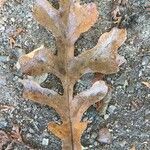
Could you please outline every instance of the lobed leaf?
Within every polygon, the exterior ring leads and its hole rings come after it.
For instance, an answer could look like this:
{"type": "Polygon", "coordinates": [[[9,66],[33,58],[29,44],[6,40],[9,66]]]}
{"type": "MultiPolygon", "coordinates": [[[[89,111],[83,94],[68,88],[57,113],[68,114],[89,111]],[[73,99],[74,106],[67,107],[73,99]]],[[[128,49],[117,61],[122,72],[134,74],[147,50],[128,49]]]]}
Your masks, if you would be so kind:
{"type": "Polygon", "coordinates": [[[36,0],[36,4],[33,9],[33,13],[35,18],[40,24],[48,29],[48,30],[53,32],[54,36],[61,36],[62,34],[62,28],[60,27],[61,21],[60,23],[59,11],[54,8],[47,0],[36,0]]]}
{"type": "Polygon", "coordinates": [[[104,81],[98,81],[96,82],[95,82],[91,88],[76,95],[72,101],[71,109],[72,111],[71,110],[72,115],[71,116],[78,122],[80,122],[83,114],[90,106],[96,103],[96,102],[101,100],[107,95],[108,91],[108,87],[104,81]]]}
{"type": "MultiPolygon", "coordinates": [[[[90,122],[81,122],[81,118],[82,118],[84,112],[92,105],[99,101],[103,100],[107,94],[108,92],[108,87],[105,83],[104,81],[96,81],[91,88],[85,91],[80,93],[81,94],[76,95],[72,101],[71,110],[72,126],[74,142],[74,148],[78,150],[82,149],[82,146],[80,140],[84,130],[86,129],[87,125],[90,122]]],[[[104,102],[105,104],[107,103],[105,102],[104,102]]]]}
{"type": "Polygon", "coordinates": [[[79,79],[80,75],[85,73],[86,71],[91,72],[98,72],[104,74],[110,74],[115,73],[119,71],[119,67],[124,61],[125,63],[125,59],[117,53],[118,48],[125,42],[127,34],[125,29],[122,29],[114,28],[109,32],[107,32],[102,35],[99,40],[97,45],[92,49],[84,52],[75,58],[73,58],[70,62],[70,69],[69,67],[70,74],[75,76],[79,79]]]}
{"type": "Polygon", "coordinates": [[[54,108],[64,120],[66,118],[68,117],[68,109],[64,100],[63,96],[60,95],[56,92],[52,90],[46,88],[42,88],[40,85],[35,82],[31,80],[25,79],[27,80],[23,79],[25,80],[21,80],[19,81],[23,84],[24,88],[23,96],[24,98],[32,100],[43,105],[47,105],[54,108]]]}
{"type": "Polygon", "coordinates": [[[61,73],[59,73],[59,71],[57,61],[57,57],[53,54],[52,53],[50,50],[42,46],[41,47],[25,55],[22,55],[19,59],[18,61],[21,69],[21,72],[28,75],[33,76],[41,75],[45,73],[50,72],[55,74],[59,77],[61,77],[61,73]]]}
{"type": "Polygon", "coordinates": [[[95,72],[103,74],[110,74],[115,73],[119,70],[119,66],[126,60],[117,53],[118,48],[125,42],[127,34],[125,29],[114,28],[109,32],[104,33],[100,38],[96,46],[92,49],[84,52],[78,56],[74,58],[74,45],[75,41],[79,38],[80,34],[89,30],[91,26],[95,23],[98,17],[98,12],[94,3],[80,5],[79,0],[60,0],[60,8],[57,10],[51,6],[47,0],[36,0],[36,4],[34,8],[34,15],[36,20],[43,26],[52,31],[56,39],[57,45],[58,50],[57,55],[52,54],[50,50],[46,48],[42,47],[31,52],[31,53],[21,56],[18,61],[20,65],[22,73],[32,76],[41,76],[39,79],[43,81],[46,73],[52,73],[56,75],[61,80],[63,87],[64,93],[62,96],[54,91],[40,86],[40,81],[36,82],[30,79],[25,79],[21,81],[24,86],[24,92],[23,94],[26,99],[29,99],[44,105],[47,105],[54,108],[59,114],[62,120],[61,126],[53,122],[48,124],[48,129],[63,141],[63,150],[81,150],[82,146],[80,142],[80,138],[88,123],[89,122],[81,122],[82,115],[89,107],[99,101],[102,101],[100,109],[101,114],[104,114],[111,96],[111,89],[107,86],[105,82],[101,80],[94,83],[91,88],[80,93],[73,97],[73,88],[75,83],[79,78],[82,75],[86,72],[95,72]]]}
{"type": "Polygon", "coordinates": [[[81,33],[88,31],[91,27],[92,26],[94,25],[97,20],[98,16],[98,12],[96,8],[96,5],[93,3],[82,5],[78,4],[80,3],[78,2],[71,5],[68,19],[67,32],[67,37],[70,41],[71,42],[74,44],[74,43],[79,37],[81,33]]]}

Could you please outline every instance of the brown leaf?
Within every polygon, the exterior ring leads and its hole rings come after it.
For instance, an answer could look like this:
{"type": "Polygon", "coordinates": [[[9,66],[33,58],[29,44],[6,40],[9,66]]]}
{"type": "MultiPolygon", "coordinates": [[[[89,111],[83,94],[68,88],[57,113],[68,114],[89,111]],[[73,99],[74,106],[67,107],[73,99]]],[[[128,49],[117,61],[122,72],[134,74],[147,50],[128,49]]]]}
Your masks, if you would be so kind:
{"type": "Polygon", "coordinates": [[[98,72],[104,74],[110,74],[115,73],[119,71],[119,67],[124,61],[125,63],[125,59],[117,53],[117,49],[125,42],[127,33],[126,34],[126,30],[124,29],[113,28],[110,32],[104,33],[100,38],[97,45],[92,49],[84,52],[75,58],[74,57],[70,63],[69,69],[70,73],[70,74],[75,76],[79,79],[80,75],[85,73],[86,72],[98,72]]]}
{"type": "Polygon", "coordinates": [[[18,142],[23,143],[22,136],[21,138],[21,133],[20,129],[18,125],[13,125],[13,127],[11,133],[9,135],[12,140],[18,142]]]}
{"type": "Polygon", "coordinates": [[[70,8],[69,18],[68,22],[68,26],[67,30],[68,30],[67,38],[71,40],[73,44],[77,39],[78,39],[81,33],[85,32],[90,29],[90,28],[96,21],[98,17],[98,12],[96,8],[96,5],[94,3],[86,4],[81,6],[79,3],[74,3],[76,4],[72,4],[70,8]]]}
{"type": "Polygon", "coordinates": [[[138,110],[143,106],[143,105],[142,101],[138,100],[132,100],[131,103],[131,108],[133,111],[138,110]]]}
{"type": "Polygon", "coordinates": [[[30,149],[30,150],[34,150],[34,149],[24,143],[22,139],[20,127],[19,129],[19,126],[14,124],[11,132],[5,133],[4,131],[0,130],[0,150],[3,150],[5,145],[5,150],[10,150],[14,149],[13,144],[16,143],[21,143],[25,145],[26,145],[26,147],[30,149]]]}
{"type": "Polygon", "coordinates": [[[31,80],[23,80],[19,81],[24,85],[24,91],[23,96],[27,99],[29,99],[39,103],[43,105],[47,105],[54,108],[62,117],[62,118],[66,118],[68,113],[68,108],[66,108],[66,103],[64,102],[65,103],[60,102],[63,101],[64,97],[59,95],[59,94],[52,90],[46,89],[48,88],[43,88],[35,82],[31,80]]]}
{"type": "Polygon", "coordinates": [[[93,79],[92,78],[92,83],[96,83],[95,82],[103,79],[105,75],[100,73],[95,73],[93,79]]]}
{"type": "Polygon", "coordinates": [[[16,41],[13,37],[9,37],[10,48],[13,48],[16,42],[16,41]]]}
{"type": "Polygon", "coordinates": [[[59,18],[59,11],[55,9],[55,8],[51,6],[49,2],[46,0],[36,0],[36,5],[35,5],[33,10],[34,12],[34,16],[37,21],[43,26],[47,28],[48,30],[52,31],[55,36],[58,37],[56,36],[61,36],[62,32],[62,29],[60,28],[60,24],[62,24],[59,18]]]}
{"type": "Polygon", "coordinates": [[[108,92],[108,88],[105,82],[103,81],[99,81],[95,82],[91,88],[85,91],[80,93],[81,94],[77,94],[74,98],[72,102],[71,111],[72,109],[72,116],[76,116],[77,117],[73,117],[76,118],[76,120],[80,122],[81,118],[83,114],[91,105],[96,103],[96,102],[100,101],[105,97],[108,92]]]}
{"type": "Polygon", "coordinates": [[[42,46],[41,47],[35,50],[28,54],[24,55],[20,57],[18,62],[19,62],[21,69],[22,73],[33,76],[36,75],[40,75],[44,73],[47,73],[49,71],[52,73],[56,74],[59,77],[60,74],[55,70],[58,70],[57,65],[58,65],[57,62],[57,58],[50,52],[52,51],[42,46]],[[49,61],[50,60],[52,61],[49,61]]]}
{"type": "Polygon", "coordinates": [[[131,146],[133,147],[130,148],[130,150],[136,150],[136,148],[135,144],[131,146]]]}
{"type": "Polygon", "coordinates": [[[21,28],[17,28],[15,32],[14,32],[12,36],[15,38],[20,35],[20,34],[25,33],[25,29],[21,28]]]}
{"type": "Polygon", "coordinates": [[[101,107],[99,108],[101,113],[105,114],[107,106],[111,96],[111,90],[105,82],[101,80],[101,77],[97,77],[97,80],[94,81],[92,87],[74,96],[73,93],[73,89],[75,84],[80,77],[82,75],[86,72],[90,72],[104,74],[108,74],[115,73],[119,70],[119,66],[124,62],[124,58],[117,53],[117,49],[125,42],[126,38],[126,30],[124,29],[113,28],[110,32],[104,33],[100,38],[97,45],[92,49],[85,52],[74,58],[74,44],[77,39],[81,33],[86,32],[96,21],[98,17],[98,13],[96,9],[96,5],[92,3],[83,5],[80,5],[79,1],[69,0],[60,0],[60,7],[58,10],[52,7],[47,0],[36,0],[36,4],[34,8],[34,14],[35,18],[41,25],[45,27],[53,33],[55,37],[58,51],[56,55],[52,54],[50,50],[46,48],[41,47],[28,54],[24,55],[19,58],[19,62],[21,71],[26,75],[35,76],[42,76],[46,73],[52,73],[56,75],[61,80],[64,92],[63,95],[60,95],[56,92],[50,89],[45,88],[41,87],[39,83],[26,76],[28,79],[21,80],[24,86],[24,90],[23,94],[24,98],[29,99],[44,105],[47,105],[54,108],[59,114],[62,120],[62,124],[57,124],[53,122],[48,124],[48,129],[58,137],[62,140],[63,145],[62,146],[63,150],[81,150],[82,146],[80,140],[82,134],[86,127],[89,122],[81,122],[82,115],[90,106],[95,104],[96,102],[101,101],[101,107]]]}
{"type": "Polygon", "coordinates": [[[12,106],[4,105],[0,104],[0,111],[3,111],[14,110],[14,106],[12,106]]]}
{"type": "Polygon", "coordinates": [[[142,85],[143,83],[146,87],[150,88],[150,83],[148,82],[144,82],[143,80],[142,85]]]}
{"type": "Polygon", "coordinates": [[[98,112],[102,115],[105,115],[106,113],[107,108],[109,103],[111,99],[112,91],[113,90],[109,87],[107,95],[100,101],[99,100],[96,104],[97,107],[96,108],[98,112]]]}
{"type": "Polygon", "coordinates": [[[115,23],[119,23],[121,20],[121,15],[120,10],[118,5],[114,11],[113,9],[112,16],[115,21],[115,23]]]}
{"type": "Polygon", "coordinates": [[[114,23],[119,25],[120,24],[123,17],[124,16],[122,11],[125,6],[127,6],[128,2],[128,0],[116,0],[113,5],[114,5],[114,8],[111,14],[112,16],[112,20],[113,18],[114,23]]]}
{"type": "Polygon", "coordinates": [[[25,30],[21,28],[20,28],[16,29],[16,31],[12,34],[9,36],[10,49],[11,48],[15,47],[16,40],[17,36],[18,36],[23,33],[25,32],[25,30]]]}
{"type": "Polygon", "coordinates": [[[67,37],[68,41],[74,44],[74,43],[80,35],[82,33],[88,30],[96,21],[98,17],[98,12],[94,3],[86,4],[81,6],[77,1],[77,3],[73,3],[65,1],[61,1],[61,7],[63,9],[57,10],[50,5],[48,1],[44,0],[36,0],[37,3],[36,4],[34,8],[34,15],[36,19],[41,25],[45,27],[49,30],[52,31],[56,38],[57,37],[65,35],[67,37]],[[63,19],[67,17],[69,18],[65,19],[63,19]],[[70,9],[69,10],[69,11],[66,10],[70,9]],[[65,8],[65,12],[64,10],[65,8]]]}

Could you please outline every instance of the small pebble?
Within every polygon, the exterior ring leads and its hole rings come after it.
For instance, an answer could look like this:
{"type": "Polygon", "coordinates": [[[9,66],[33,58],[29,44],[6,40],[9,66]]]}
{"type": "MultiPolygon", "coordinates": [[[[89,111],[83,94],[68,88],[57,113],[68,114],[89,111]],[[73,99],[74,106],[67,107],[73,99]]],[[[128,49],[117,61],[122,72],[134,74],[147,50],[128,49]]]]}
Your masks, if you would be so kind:
{"type": "Polygon", "coordinates": [[[31,138],[33,136],[29,133],[27,133],[26,136],[26,138],[31,138]]]}
{"type": "Polygon", "coordinates": [[[94,146],[98,146],[99,144],[96,140],[94,143],[94,146]]]}
{"type": "Polygon", "coordinates": [[[0,26],[0,31],[4,31],[5,29],[5,27],[4,26],[0,26]]]}
{"type": "Polygon", "coordinates": [[[10,21],[15,22],[15,19],[13,18],[10,19],[12,20],[10,21]]]}
{"type": "Polygon", "coordinates": [[[105,113],[104,118],[106,121],[109,117],[109,115],[107,114],[106,115],[105,113]]]}
{"type": "Polygon", "coordinates": [[[6,77],[0,75],[0,85],[5,86],[6,84],[6,77]]]}
{"type": "Polygon", "coordinates": [[[144,57],[142,61],[142,64],[143,66],[148,64],[150,60],[149,61],[149,57],[144,57]]]}
{"type": "Polygon", "coordinates": [[[49,139],[45,138],[43,138],[42,142],[42,146],[43,145],[47,146],[49,143],[49,139]]]}
{"type": "Polygon", "coordinates": [[[127,77],[123,74],[116,80],[115,84],[118,85],[124,85],[126,78],[127,77]]]}
{"type": "Polygon", "coordinates": [[[92,145],[93,144],[95,140],[95,139],[90,138],[89,141],[92,145]]]}
{"type": "Polygon", "coordinates": [[[121,141],[120,143],[119,141],[119,145],[122,147],[124,147],[125,146],[127,142],[125,141],[121,141]]]}
{"type": "Polygon", "coordinates": [[[112,105],[111,104],[108,108],[108,112],[111,114],[113,114],[116,108],[116,106],[112,105]]]}
{"type": "Polygon", "coordinates": [[[111,134],[110,133],[108,129],[106,128],[102,128],[101,130],[100,128],[98,141],[101,143],[106,144],[110,144],[112,140],[111,134]]]}
{"type": "Polygon", "coordinates": [[[29,131],[30,133],[34,133],[34,130],[30,128],[29,131]]]}
{"type": "Polygon", "coordinates": [[[16,75],[13,79],[13,81],[17,81],[18,79],[18,77],[16,75]]]}
{"type": "Polygon", "coordinates": [[[5,65],[3,65],[2,68],[5,69],[8,67],[5,65]]]}
{"type": "Polygon", "coordinates": [[[98,133],[94,132],[91,134],[91,138],[95,139],[98,135],[96,134],[98,133]]]}
{"type": "Polygon", "coordinates": [[[5,129],[6,128],[8,124],[6,120],[2,118],[0,118],[0,129],[5,129]]]}
{"type": "Polygon", "coordinates": [[[0,56],[0,62],[7,62],[8,56],[0,56]]]}

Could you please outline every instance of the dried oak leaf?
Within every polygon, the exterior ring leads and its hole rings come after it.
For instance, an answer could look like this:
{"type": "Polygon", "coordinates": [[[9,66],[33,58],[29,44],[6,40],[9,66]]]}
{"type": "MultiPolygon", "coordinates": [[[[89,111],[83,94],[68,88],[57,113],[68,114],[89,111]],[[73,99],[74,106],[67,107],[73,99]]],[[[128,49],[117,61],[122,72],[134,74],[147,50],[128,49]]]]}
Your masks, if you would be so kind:
{"type": "Polygon", "coordinates": [[[150,82],[144,82],[143,80],[142,84],[143,84],[148,88],[150,88],[150,82]]]}
{"type": "Polygon", "coordinates": [[[0,111],[8,111],[9,110],[13,111],[15,109],[14,106],[10,106],[2,104],[0,104],[0,111]]]}
{"type": "Polygon", "coordinates": [[[52,31],[55,36],[55,37],[60,36],[66,36],[68,40],[68,42],[70,42],[74,43],[80,35],[82,33],[88,30],[96,21],[98,17],[98,12],[96,8],[96,5],[93,3],[82,5],[81,6],[79,2],[75,2],[77,3],[62,0],[60,10],[57,10],[51,6],[49,2],[45,0],[44,1],[38,0],[34,8],[34,15],[36,19],[41,25],[45,27],[49,30],[52,31]]]}
{"type": "Polygon", "coordinates": [[[25,30],[21,28],[20,28],[16,29],[16,31],[12,34],[9,36],[10,49],[11,48],[15,47],[16,41],[16,39],[20,34],[25,33],[25,30]]]}
{"type": "Polygon", "coordinates": [[[111,13],[113,21],[114,21],[114,23],[119,25],[120,24],[123,17],[123,12],[122,12],[124,8],[124,7],[128,5],[128,0],[118,0],[114,1],[114,2],[113,6],[114,4],[113,8],[114,6],[112,13],[111,13]]]}
{"type": "Polygon", "coordinates": [[[130,149],[131,150],[136,150],[136,147],[134,143],[130,149]]]}
{"type": "Polygon", "coordinates": [[[24,90],[23,94],[25,98],[54,108],[59,114],[61,118],[63,123],[61,125],[54,123],[49,123],[47,128],[63,141],[62,149],[67,150],[81,150],[82,148],[80,141],[81,136],[86,127],[88,122],[81,122],[82,115],[89,107],[99,101],[102,101],[101,106],[101,112],[103,113],[106,111],[107,105],[110,99],[111,90],[105,82],[101,80],[95,82],[91,88],[84,91],[74,96],[73,93],[73,89],[74,85],[77,81],[84,73],[89,72],[95,72],[103,74],[108,74],[115,73],[119,70],[119,66],[126,60],[117,53],[117,49],[123,44],[126,39],[126,30],[122,29],[114,28],[109,32],[104,33],[100,38],[97,45],[92,49],[86,51],[79,55],[74,58],[74,44],[82,32],[88,31],[88,30],[96,21],[98,17],[98,13],[95,4],[93,3],[82,5],[80,3],[73,0],[60,0],[60,8],[57,10],[50,5],[47,0],[36,0],[36,4],[34,8],[34,16],[37,21],[43,26],[53,33],[55,37],[58,50],[57,54],[55,56],[51,51],[51,50],[44,47],[41,47],[35,50],[28,54],[24,55],[19,58],[20,69],[24,74],[32,76],[41,76],[46,73],[52,73],[56,75],[61,80],[64,91],[63,95],[60,95],[56,92],[51,89],[44,88],[40,86],[40,84],[33,80],[29,79],[24,79],[21,81],[24,86],[24,90]]]}
{"type": "Polygon", "coordinates": [[[82,74],[86,72],[98,72],[104,74],[110,74],[115,73],[119,71],[119,66],[126,61],[125,60],[125,59],[117,53],[117,49],[125,42],[126,38],[126,30],[124,29],[113,28],[110,32],[107,32],[102,35],[99,40],[97,45],[92,49],[84,52],[78,56],[74,58],[70,61],[70,67],[69,65],[70,74],[78,77],[82,74]]]}
{"type": "Polygon", "coordinates": [[[13,127],[11,133],[9,135],[10,137],[13,141],[23,143],[22,136],[21,138],[21,133],[20,129],[18,125],[13,125],[13,127]]]}

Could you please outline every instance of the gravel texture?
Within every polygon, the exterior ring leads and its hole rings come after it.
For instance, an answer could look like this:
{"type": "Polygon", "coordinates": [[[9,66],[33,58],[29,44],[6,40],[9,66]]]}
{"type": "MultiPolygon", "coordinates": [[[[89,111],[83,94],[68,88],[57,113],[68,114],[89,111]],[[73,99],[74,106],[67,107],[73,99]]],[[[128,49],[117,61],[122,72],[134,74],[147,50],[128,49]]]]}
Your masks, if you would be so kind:
{"type": "MultiPolygon", "coordinates": [[[[120,26],[126,27],[128,32],[128,37],[124,45],[119,49],[119,53],[125,57],[127,61],[121,68],[117,74],[107,76],[106,79],[107,83],[113,87],[113,94],[105,116],[101,116],[92,105],[88,110],[82,119],[88,119],[92,121],[88,126],[81,139],[82,144],[89,150],[129,150],[134,144],[137,150],[150,150],[150,145],[149,141],[150,131],[150,112],[149,108],[150,100],[150,89],[141,83],[150,81],[150,13],[145,9],[150,4],[150,0],[129,0],[129,6],[124,11],[126,17],[120,26]],[[112,140],[105,144],[99,137],[99,128],[106,128],[110,130],[112,140]]],[[[60,122],[60,118],[54,109],[29,101],[24,100],[22,97],[22,86],[17,80],[22,77],[21,73],[16,69],[15,64],[22,51],[29,52],[43,44],[48,47],[55,53],[56,49],[55,40],[52,34],[38,24],[34,19],[32,15],[32,8],[34,4],[34,0],[7,0],[4,6],[0,10],[0,104],[10,105],[14,108],[8,111],[0,111],[0,130],[7,132],[11,131],[14,124],[16,124],[20,127],[22,136],[24,143],[16,143],[13,145],[13,149],[18,150],[26,150],[30,149],[45,150],[61,150],[61,141],[51,133],[47,131],[47,123],[51,121],[60,122]],[[25,29],[18,37],[17,35],[15,45],[12,49],[9,42],[10,36],[19,28],[25,29]]],[[[75,45],[76,49],[76,55],[87,49],[92,48],[97,42],[99,36],[110,29],[113,25],[111,17],[111,12],[113,5],[111,0],[95,0],[100,14],[100,17],[96,24],[87,32],[81,35],[75,45]]],[[[90,87],[93,76],[92,74],[87,74],[75,85],[75,94],[90,87]]],[[[54,75],[49,74],[48,79],[41,85],[52,88],[61,94],[62,92],[61,84],[54,75]]],[[[55,0],[51,1],[56,8],[57,6],[57,1],[55,0]]],[[[87,2],[91,2],[91,0],[84,0],[83,3],[87,2]]]]}

